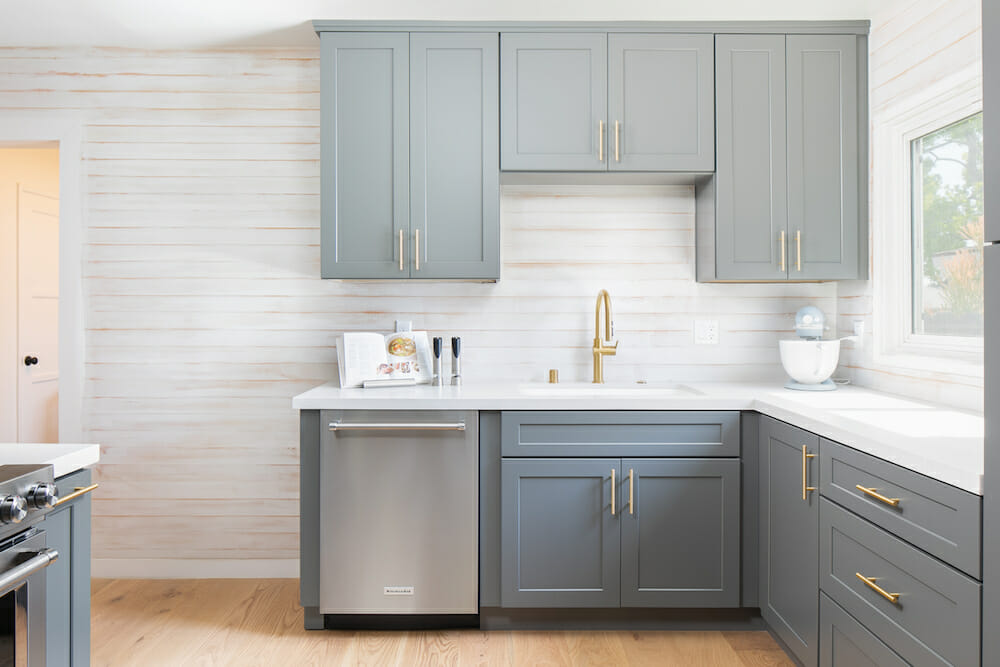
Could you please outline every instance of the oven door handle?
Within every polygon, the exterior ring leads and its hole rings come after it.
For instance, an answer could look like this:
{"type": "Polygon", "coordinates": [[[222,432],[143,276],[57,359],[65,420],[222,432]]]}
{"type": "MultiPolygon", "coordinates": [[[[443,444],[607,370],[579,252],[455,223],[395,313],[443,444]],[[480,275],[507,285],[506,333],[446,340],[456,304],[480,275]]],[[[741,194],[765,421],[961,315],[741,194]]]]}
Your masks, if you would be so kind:
{"type": "Polygon", "coordinates": [[[18,586],[31,576],[47,567],[59,557],[58,551],[51,548],[46,548],[39,551],[32,557],[26,561],[4,572],[0,577],[0,595],[4,595],[18,586]]]}

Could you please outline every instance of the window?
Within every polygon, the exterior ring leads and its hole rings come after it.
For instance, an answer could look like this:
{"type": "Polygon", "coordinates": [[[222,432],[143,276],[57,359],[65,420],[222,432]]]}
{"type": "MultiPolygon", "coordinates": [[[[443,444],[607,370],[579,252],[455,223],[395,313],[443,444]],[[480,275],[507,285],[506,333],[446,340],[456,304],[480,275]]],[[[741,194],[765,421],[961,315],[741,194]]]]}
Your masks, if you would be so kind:
{"type": "Polygon", "coordinates": [[[911,140],[911,216],[912,316],[910,334],[918,335],[983,338],[983,253],[984,229],[983,206],[983,143],[982,116],[980,112],[911,140]]]}

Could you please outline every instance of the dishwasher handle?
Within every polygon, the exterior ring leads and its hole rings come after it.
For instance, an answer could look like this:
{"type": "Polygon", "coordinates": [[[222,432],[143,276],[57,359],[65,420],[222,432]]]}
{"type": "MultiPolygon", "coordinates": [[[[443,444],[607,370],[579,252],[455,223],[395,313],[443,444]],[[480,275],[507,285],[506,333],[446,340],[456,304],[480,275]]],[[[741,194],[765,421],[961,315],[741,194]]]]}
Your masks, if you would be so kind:
{"type": "Polygon", "coordinates": [[[401,430],[414,431],[466,431],[466,422],[368,422],[346,423],[339,421],[334,421],[329,424],[329,430],[333,432],[353,430],[365,431],[390,430],[397,431],[401,430]]]}

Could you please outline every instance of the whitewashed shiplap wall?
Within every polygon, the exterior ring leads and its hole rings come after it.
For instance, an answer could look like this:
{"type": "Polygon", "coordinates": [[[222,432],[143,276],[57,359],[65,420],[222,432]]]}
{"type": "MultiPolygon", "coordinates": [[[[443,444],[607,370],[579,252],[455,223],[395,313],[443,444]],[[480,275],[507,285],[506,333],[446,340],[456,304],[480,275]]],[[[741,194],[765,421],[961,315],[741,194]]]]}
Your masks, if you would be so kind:
{"type": "Polygon", "coordinates": [[[289,408],[292,395],[336,377],[334,337],[341,330],[388,330],[397,316],[440,335],[464,337],[466,380],[541,380],[549,367],[559,367],[564,379],[586,379],[590,372],[594,298],[605,287],[613,294],[620,354],[606,361],[607,378],[686,381],[780,378],[776,340],[788,331],[795,309],[809,302],[835,313],[836,285],[701,285],[694,282],[694,199],[691,187],[507,188],[502,197],[503,278],[496,284],[321,281],[319,275],[318,51],[306,50],[163,52],[93,50],[0,49],[0,107],[37,113],[71,110],[85,122],[84,282],[86,333],[85,435],[103,446],[93,518],[95,569],[97,574],[294,575],[297,555],[297,415],[289,408]],[[692,328],[696,317],[720,320],[720,346],[694,346],[692,328]]]}
{"type": "MultiPolygon", "coordinates": [[[[870,94],[872,137],[912,98],[919,97],[922,91],[957,72],[981,66],[981,2],[994,0],[894,0],[880,4],[873,18],[870,40],[870,94]]],[[[841,335],[851,335],[854,321],[864,321],[866,334],[862,348],[845,345],[839,370],[858,384],[913,397],[952,405],[968,410],[983,411],[983,374],[972,375],[905,368],[877,358],[873,316],[873,285],[879,281],[898,282],[906,277],[887,274],[877,260],[879,253],[878,242],[873,240],[871,247],[875,262],[871,269],[872,281],[841,282],[838,286],[838,328],[841,335]]],[[[871,227],[873,231],[888,222],[883,215],[903,215],[902,211],[891,207],[884,208],[880,199],[885,193],[871,187],[871,227]]],[[[870,173],[888,169],[889,159],[880,143],[873,141],[870,173]]]]}

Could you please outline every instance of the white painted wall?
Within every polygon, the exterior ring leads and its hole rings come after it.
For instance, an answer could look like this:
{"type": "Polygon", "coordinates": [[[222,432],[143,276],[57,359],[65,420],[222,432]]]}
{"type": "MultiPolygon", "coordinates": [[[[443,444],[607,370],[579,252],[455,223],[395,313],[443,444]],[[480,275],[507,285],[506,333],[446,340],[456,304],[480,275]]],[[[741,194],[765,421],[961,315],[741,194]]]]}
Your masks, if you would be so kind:
{"type": "Polygon", "coordinates": [[[776,346],[799,306],[814,302],[832,315],[836,309],[836,285],[700,285],[694,282],[694,199],[690,187],[505,189],[502,202],[503,274],[499,284],[334,282],[319,280],[318,52],[310,50],[151,52],[112,50],[0,49],[0,70],[6,72],[0,107],[44,117],[52,110],[75,113],[84,125],[82,155],[83,318],[86,325],[82,438],[103,444],[93,520],[96,574],[294,574],[297,555],[297,415],[289,408],[292,395],[336,377],[334,337],[341,330],[386,330],[398,314],[439,334],[464,336],[467,379],[541,379],[549,367],[560,367],[564,380],[587,378],[594,298],[601,286],[612,290],[621,349],[605,366],[608,379],[715,380],[781,377],[776,346]],[[720,319],[721,346],[693,346],[693,319],[720,319]]]}
{"type": "MultiPolygon", "coordinates": [[[[873,19],[870,39],[871,135],[875,136],[907,98],[919,96],[925,89],[957,71],[981,65],[981,0],[895,0],[878,8],[873,19]]],[[[853,321],[865,322],[866,334],[863,348],[844,345],[840,372],[847,374],[859,385],[982,412],[983,384],[982,373],[935,372],[898,366],[877,359],[873,328],[873,286],[879,281],[902,281],[908,278],[883,270],[876,262],[871,268],[872,281],[841,282],[838,288],[838,326],[841,336],[852,333],[853,321]]],[[[872,257],[879,257],[877,230],[888,222],[888,217],[905,214],[892,206],[882,208],[880,197],[885,194],[874,188],[870,192],[872,244],[872,257]]],[[[873,176],[888,168],[888,158],[879,143],[873,143],[871,170],[873,176]]]]}
{"type": "Polygon", "coordinates": [[[5,148],[0,143],[0,442],[17,442],[17,380],[20,370],[17,340],[17,182],[32,184],[46,192],[59,192],[59,150],[52,148],[5,148]]]}

